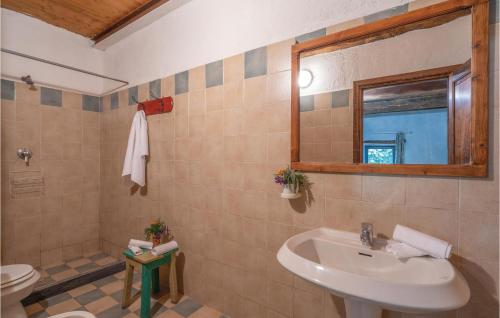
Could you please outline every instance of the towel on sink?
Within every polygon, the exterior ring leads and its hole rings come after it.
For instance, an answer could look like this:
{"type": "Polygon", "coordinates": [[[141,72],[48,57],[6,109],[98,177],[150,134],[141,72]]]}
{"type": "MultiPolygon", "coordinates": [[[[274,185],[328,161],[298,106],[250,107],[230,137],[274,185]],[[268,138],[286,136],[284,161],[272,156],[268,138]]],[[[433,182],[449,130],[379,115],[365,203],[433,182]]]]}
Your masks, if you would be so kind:
{"type": "Polygon", "coordinates": [[[404,243],[398,242],[391,242],[386,245],[385,250],[390,253],[396,256],[398,259],[402,259],[427,255],[427,253],[404,243]]]}
{"type": "Polygon", "coordinates": [[[122,174],[122,176],[130,175],[130,180],[142,187],[146,185],[146,158],[149,154],[148,141],[148,127],[145,114],[143,110],[139,110],[134,116],[129,136],[122,174]]]}
{"type": "Polygon", "coordinates": [[[393,239],[399,241],[424,252],[428,255],[432,256],[436,258],[449,258],[451,253],[452,245],[447,242],[410,228],[397,224],[394,230],[393,239]]]}

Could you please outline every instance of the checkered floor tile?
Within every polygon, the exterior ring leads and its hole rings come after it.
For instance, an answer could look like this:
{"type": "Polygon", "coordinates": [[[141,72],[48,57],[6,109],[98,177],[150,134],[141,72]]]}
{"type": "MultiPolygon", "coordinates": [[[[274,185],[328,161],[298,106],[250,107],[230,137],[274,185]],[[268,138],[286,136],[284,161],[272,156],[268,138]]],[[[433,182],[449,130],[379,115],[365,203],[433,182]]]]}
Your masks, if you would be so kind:
{"type": "Polygon", "coordinates": [[[39,290],[46,287],[61,281],[75,276],[93,271],[117,262],[119,260],[101,252],[96,252],[96,253],[79,258],[74,259],[61,263],[37,268],[41,275],[41,278],[35,286],[35,290],[39,290]]]}
{"type": "MultiPolygon", "coordinates": [[[[136,318],[140,317],[140,276],[135,273],[132,293],[136,299],[128,308],[122,309],[121,302],[124,272],[122,272],[109,276],[39,302],[25,307],[28,314],[29,318],[43,318],[65,312],[79,310],[87,311],[93,313],[98,318],[136,318]]],[[[228,317],[209,307],[201,305],[191,298],[184,296],[177,305],[170,302],[169,294],[160,294],[151,299],[151,310],[153,318],[226,318],[228,317]]]]}

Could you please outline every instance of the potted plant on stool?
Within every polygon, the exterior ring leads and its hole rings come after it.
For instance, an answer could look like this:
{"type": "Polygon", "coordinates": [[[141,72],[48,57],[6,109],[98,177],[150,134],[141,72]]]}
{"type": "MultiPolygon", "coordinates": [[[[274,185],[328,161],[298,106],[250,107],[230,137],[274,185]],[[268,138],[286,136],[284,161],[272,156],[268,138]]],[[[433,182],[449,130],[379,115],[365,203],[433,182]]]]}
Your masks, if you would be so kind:
{"type": "Polygon", "coordinates": [[[170,232],[168,228],[165,224],[164,222],[159,219],[155,219],[157,220],[152,220],[149,227],[145,228],[144,233],[147,241],[151,240],[153,243],[153,247],[162,244],[162,241],[165,236],[167,237],[167,240],[170,240],[171,238],[170,232]]]}

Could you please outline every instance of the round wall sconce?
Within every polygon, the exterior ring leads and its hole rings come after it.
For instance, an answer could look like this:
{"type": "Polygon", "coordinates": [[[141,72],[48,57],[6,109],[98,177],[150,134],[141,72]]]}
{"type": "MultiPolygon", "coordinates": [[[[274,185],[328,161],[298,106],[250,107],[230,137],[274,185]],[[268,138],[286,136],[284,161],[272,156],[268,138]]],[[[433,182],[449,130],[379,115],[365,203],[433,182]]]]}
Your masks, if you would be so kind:
{"type": "Polygon", "coordinates": [[[298,78],[298,86],[301,88],[305,88],[309,87],[312,83],[313,79],[313,75],[311,71],[308,69],[302,69],[304,70],[300,70],[298,78]]]}

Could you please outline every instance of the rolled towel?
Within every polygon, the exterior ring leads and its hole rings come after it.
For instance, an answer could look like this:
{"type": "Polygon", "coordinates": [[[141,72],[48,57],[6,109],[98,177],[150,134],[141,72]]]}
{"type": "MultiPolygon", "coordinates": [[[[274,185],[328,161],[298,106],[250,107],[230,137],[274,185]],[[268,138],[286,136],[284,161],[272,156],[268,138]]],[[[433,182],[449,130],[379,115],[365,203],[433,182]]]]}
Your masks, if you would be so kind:
{"type": "Polygon", "coordinates": [[[151,254],[155,255],[156,256],[164,254],[178,247],[178,245],[176,241],[172,241],[167,243],[159,245],[155,247],[151,250],[151,254]]]}
{"type": "Polygon", "coordinates": [[[396,256],[399,259],[422,256],[427,255],[427,253],[404,243],[398,242],[391,242],[386,245],[385,250],[396,256]]]}
{"type": "Polygon", "coordinates": [[[128,245],[130,246],[134,246],[146,249],[151,249],[153,248],[153,244],[152,242],[139,240],[131,239],[128,245]]]}
{"type": "Polygon", "coordinates": [[[128,247],[131,252],[135,255],[137,256],[143,254],[143,250],[139,247],[133,245],[129,245],[128,247]]]}
{"type": "Polygon", "coordinates": [[[436,258],[449,258],[451,253],[452,248],[451,244],[447,242],[423,233],[404,226],[398,224],[395,228],[393,235],[393,239],[407,244],[426,253],[427,254],[436,258]]]}

